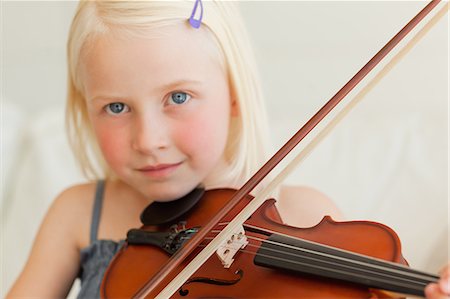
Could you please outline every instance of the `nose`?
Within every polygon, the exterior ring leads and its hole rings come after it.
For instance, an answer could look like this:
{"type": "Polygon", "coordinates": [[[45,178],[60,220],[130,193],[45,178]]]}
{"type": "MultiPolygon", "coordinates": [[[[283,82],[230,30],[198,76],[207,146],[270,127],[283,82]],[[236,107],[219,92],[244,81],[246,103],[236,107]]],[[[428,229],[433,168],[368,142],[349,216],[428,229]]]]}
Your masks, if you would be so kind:
{"type": "Polygon", "coordinates": [[[170,143],[169,132],[167,125],[163,118],[157,116],[155,115],[143,114],[138,116],[137,116],[134,122],[132,145],[133,149],[144,154],[151,154],[164,149],[168,147],[170,143]]]}

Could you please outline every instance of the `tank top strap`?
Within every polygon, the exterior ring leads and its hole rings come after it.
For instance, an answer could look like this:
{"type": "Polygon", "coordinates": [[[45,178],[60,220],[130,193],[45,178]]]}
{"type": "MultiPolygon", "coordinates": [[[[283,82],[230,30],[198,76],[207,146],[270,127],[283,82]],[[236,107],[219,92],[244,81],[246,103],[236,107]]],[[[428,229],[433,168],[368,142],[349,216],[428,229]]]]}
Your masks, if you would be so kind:
{"type": "Polygon", "coordinates": [[[101,214],[103,199],[104,190],[105,182],[104,180],[99,180],[97,183],[96,188],[94,202],[91,225],[90,238],[91,245],[94,241],[96,241],[97,240],[98,230],[101,214]]]}

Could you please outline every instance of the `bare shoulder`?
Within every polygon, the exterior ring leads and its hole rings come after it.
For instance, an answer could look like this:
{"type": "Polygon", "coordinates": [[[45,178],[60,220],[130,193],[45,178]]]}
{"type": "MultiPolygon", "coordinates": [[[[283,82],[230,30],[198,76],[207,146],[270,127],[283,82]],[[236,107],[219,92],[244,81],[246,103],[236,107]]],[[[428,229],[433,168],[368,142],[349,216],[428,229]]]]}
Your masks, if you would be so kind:
{"type": "Polygon", "coordinates": [[[281,186],[279,196],[277,203],[277,207],[284,222],[287,224],[300,227],[308,227],[316,225],[325,216],[330,216],[335,220],[342,220],[343,218],[342,213],[332,200],[325,194],[314,188],[303,186],[281,186]]]}
{"type": "Polygon", "coordinates": [[[70,217],[81,211],[93,208],[90,205],[93,201],[96,185],[95,183],[87,183],[85,184],[75,185],[68,188],[63,191],[57,196],[52,205],[49,212],[53,210],[70,217]]]}
{"type": "Polygon", "coordinates": [[[69,187],[60,193],[55,200],[55,204],[60,204],[64,206],[67,205],[83,205],[83,199],[91,199],[94,193],[96,186],[95,181],[90,183],[80,184],[69,187]]]}
{"type": "Polygon", "coordinates": [[[88,183],[84,184],[76,185],[68,188],[59,194],[52,204],[45,220],[54,221],[62,225],[61,229],[70,230],[70,234],[74,237],[77,247],[84,247],[80,244],[86,243],[82,241],[89,235],[89,228],[92,211],[94,195],[96,186],[96,183],[88,183]]]}

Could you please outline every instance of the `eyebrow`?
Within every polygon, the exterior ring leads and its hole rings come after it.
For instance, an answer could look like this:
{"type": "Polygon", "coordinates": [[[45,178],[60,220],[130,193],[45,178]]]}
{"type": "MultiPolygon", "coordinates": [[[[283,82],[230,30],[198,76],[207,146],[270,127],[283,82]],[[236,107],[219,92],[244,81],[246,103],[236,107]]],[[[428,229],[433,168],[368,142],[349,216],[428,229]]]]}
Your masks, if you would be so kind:
{"type": "Polygon", "coordinates": [[[202,81],[194,80],[182,79],[166,84],[162,85],[156,90],[160,90],[160,91],[173,89],[179,86],[190,84],[201,85],[202,83],[202,81]]]}
{"type": "Polygon", "coordinates": [[[118,102],[123,101],[124,97],[108,96],[99,95],[92,98],[86,99],[90,102],[103,101],[109,101],[118,102]]]}
{"type": "MultiPolygon", "coordinates": [[[[155,89],[156,91],[161,92],[168,90],[174,89],[177,87],[189,84],[199,85],[203,85],[202,81],[195,80],[181,79],[176,81],[165,84],[159,86],[155,89]]],[[[91,102],[100,101],[98,100],[109,101],[116,101],[118,102],[123,101],[124,97],[118,96],[97,95],[95,97],[88,99],[91,102]]]]}

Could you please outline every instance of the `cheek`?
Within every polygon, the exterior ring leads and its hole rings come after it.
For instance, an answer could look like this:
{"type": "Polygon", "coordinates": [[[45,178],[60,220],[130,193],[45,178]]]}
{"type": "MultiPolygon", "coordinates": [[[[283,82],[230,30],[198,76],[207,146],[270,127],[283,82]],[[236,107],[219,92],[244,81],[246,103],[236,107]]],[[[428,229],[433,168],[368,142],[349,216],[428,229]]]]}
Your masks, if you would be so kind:
{"type": "Polygon", "coordinates": [[[183,124],[185,127],[177,132],[178,147],[182,149],[186,153],[192,155],[199,162],[208,164],[215,163],[223,154],[227,140],[229,120],[228,116],[221,111],[219,114],[213,113],[205,115],[198,115],[195,119],[183,124]]]}
{"type": "Polygon", "coordinates": [[[105,159],[112,169],[121,164],[127,156],[126,149],[126,136],[125,132],[117,132],[113,130],[101,126],[95,128],[96,136],[101,150],[105,159]]]}

